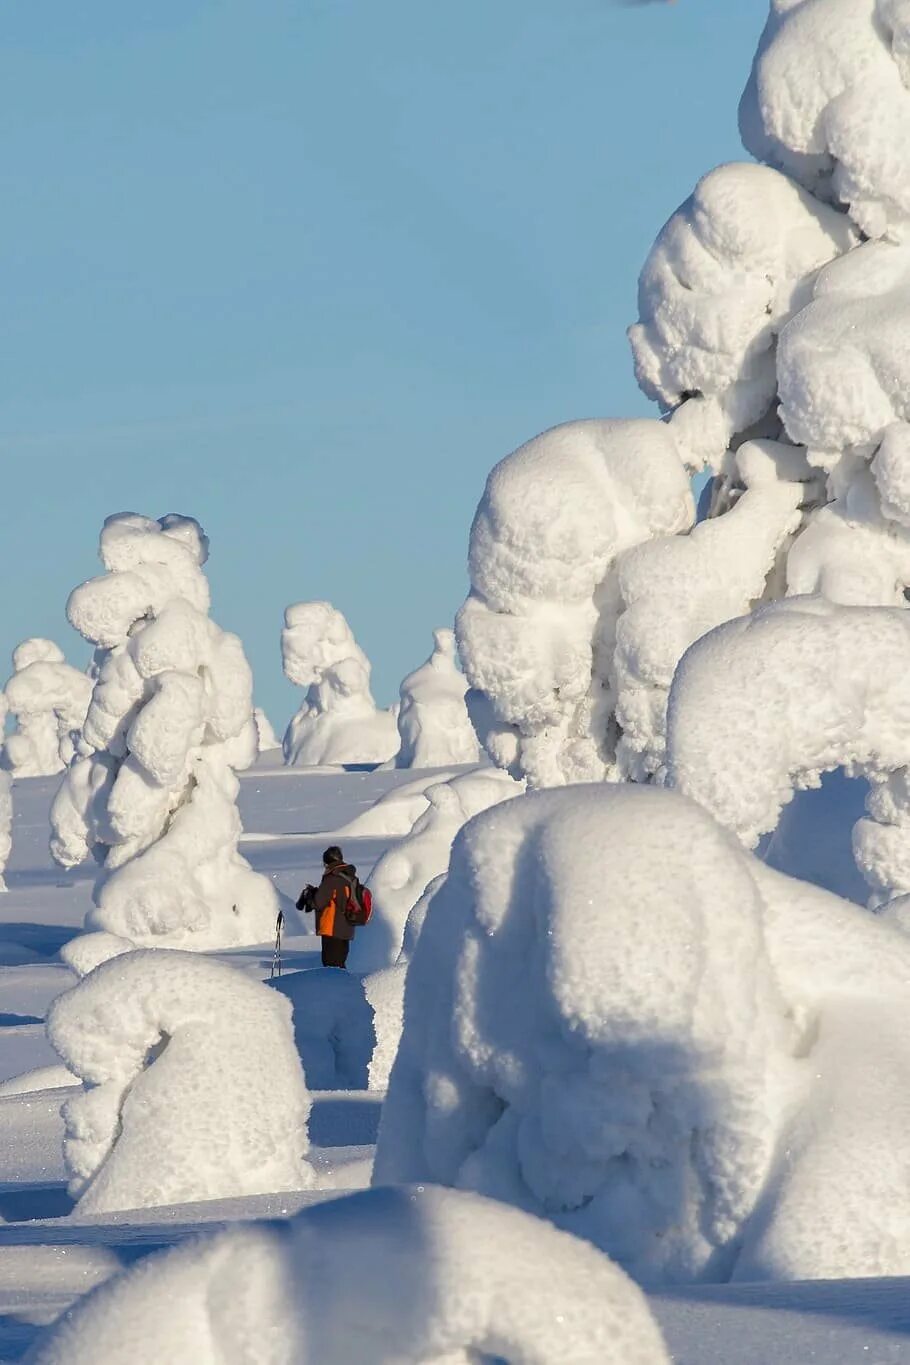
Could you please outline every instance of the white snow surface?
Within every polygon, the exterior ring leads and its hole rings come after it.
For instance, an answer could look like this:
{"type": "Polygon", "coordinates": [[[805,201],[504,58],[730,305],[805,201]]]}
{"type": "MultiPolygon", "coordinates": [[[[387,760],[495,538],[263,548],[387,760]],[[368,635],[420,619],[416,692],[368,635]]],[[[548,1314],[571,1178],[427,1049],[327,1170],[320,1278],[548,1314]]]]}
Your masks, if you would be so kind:
{"type": "Polygon", "coordinates": [[[277,738],[273,727],[263,708],[257,707],[254,710],[254,719],[257,733],[258,753],[264,753],[281,748],[281,743],[277,738]]]}
{"type": "Polygon", "coordinates": [[[480,757],[479,745],[465,705],[466,680],[457,663],[454,631],[447,629],[434,630],[434,649],[429,659],[401,682],[400,705],[397,721],[401,744],[394,763],[400,768],[425,768],[476,764],[480,757]]]}
{"type": "Polygon", "coordinates": [[[22,642],[13,652],[13,673],[5,687],[6,704],[16,724],[4,744],[4,765],[17,777],[53,775],[63,770],[73,759],[92,693],[93,683],[89,676],[66,663],[63,652],[53,641],[35,637],[22,642]]]}
{"type": "Polygon", "coordinates": [[[446,872],[453,840],[464,824],[477,813],[521,793],[523,786],[497,768],[480,768],[432,785],[425,789],[426,805],[406,837],[384,853],[366,879],[373,897],[373,915],[366,930],[357,932],[350,950],[349,963],[352,970],[365,973],[391,966],[399,960],[409,917],[433,879],[446,872]]]}
{"type": "Polygon", "coordinates": [[[399,741],[395,712],[378,710],[370,690],[371,666],[342,613],[327,602],[312,601],[293,604],[286,609],[281,641],[284,672],[290,681],[305,690],[304,702],[287,727],[283,743],[286,763],[305,766],[384,763],[397,753],[399,741]]]}
{"type": "Polygon", "coordinates": [[[12,783],[11,774],[0,769],[0,894],[6,890],[6,884],[3,876],[12,846],[12,839],[11,835],[13,812],[12,783]]]}
{"type": "Polygon", "coordinates": [[[777,825],[781,810],[797,789],[818,786],[823,773],[838,768],[870,779],[869,817],[858,822],[853,835],[858,866],[880,901],[910,892],[910,794],[906,782],[910,757],[910,717],[903,679],[910,664],[910,613],[899,608],[841,606],[819,597],[802,597],[771,604],[712,631],[689,649],[675,677],[669,703],[667,783],[695,799],[750,846],[777,825]]]}
{"type": "Polygon", "coordinates": [[[470,822],[456,840],[448,877],[434,895],[407,974],[403,1035],[382,1116],[373,1183],[421,1179],[479,1191],[542,1215],[591,1240],[641,1279],[674,1281],[898,1274],[910,1270],[910,1199],[901,1195],[910,1145],[900,1133],[905,1108],[889,1100],[897,1075],[910,1075],[910,1052],[903,1023],[910,977],[910,942],[900,931],[846,901],[766,869],[692,801],[653,787],[607,785],[537,793],[502,805],[470,822]],[[847,1060],[843,1071],[832,1063],[841,1048],[847,1060]]]}
{"type": "Polygon", "coordinates": [[[268,984],[292,1002],[295,1043],[310,1089],[322,1091],[361,1090],[385,1091],[401,1034],[405,967],[396,966],[364,976],[332,969],[293,971],[274,979],[268,984]]]}
{"type": "Polygon", "coordinates": [[[905,0],[771,0],[771,12],[741,105],[740,126],[744,144],[757,158],[777,165],[808,188],[818,198],[845,205],[864,233],[873,238],[906,239],[910,228],[910,11],[905,0]]]}
{"type": "Polygon", "coordinates": [[[530,1365],[667,1365],[669,1356],[641,1292],[602,1253],[537,1219],[471,1194],[419,1187],[366,1191],[306,1209],[289,1224],[236,1227],[141,1263],[91,1294],[27,1359],[34,1365],[157,1365],[164,1360],[180,1365],[398,1365],[434,1362],[457,1365],[491,1358],[530,1365]]]}
{"type": "Polygon", "coordinates": [[[257,753],[252,701],[252,676],[240,641],[207,618],[209,591],[202,569],[208,542],[197,522],[173,515],[154,521],[130,513],[107,519],[101,534],[101,556],[107,572],[73,591],[67,609],[71,623],[96,645],[95,682],[77,759],[66,773],[52,811],[52,853],[64,868],[94,857],[103,867],[87,924],[144,945],[208,948],[265,941],[272,931],[279,905],[270,881],[254,873],[236,850],[241,830],[236,804],[238,789],[236,770],[250,765],[257,753]]]}
{"type": "Polygon", "coordinates": [[[618,555],[655,535],[673,534],[691,526],[695,511],[682,457],[669,426],[656,421],[590,421],[568,423],[538,436],[502,461],[491,473],[472,525],[469,558],[471,594],[459,613],[456,626],[459,650],[472,690],[467,701],[478,735],[494,762],[536,787],[608,777],[615,774],[615,739],[611,726],[615,697],[611,677],[618,598],[615,566],[618,555]]]}
{"type": "Polygon", "coordinates": [[[303,1188],[312,1183],[312,1171],[306,1160],[309,1095],[293,1041],[289,1006],[276,993],[225,964],[173,950],[139,950],[105,961],[52,1004],[47,1023],[49,1039],[67,1067],[83,1080],[83,1093],[66,1101],[64,1152],[72,1193],[82,1214],[303,1188]]]}

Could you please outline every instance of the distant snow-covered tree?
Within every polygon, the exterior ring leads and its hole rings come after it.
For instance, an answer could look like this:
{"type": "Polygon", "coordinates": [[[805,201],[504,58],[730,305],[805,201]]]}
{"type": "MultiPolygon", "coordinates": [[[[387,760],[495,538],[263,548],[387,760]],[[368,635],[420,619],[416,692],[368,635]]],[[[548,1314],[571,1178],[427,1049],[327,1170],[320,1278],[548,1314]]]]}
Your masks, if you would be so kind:
{"type": "Polygon", "coordinates": [[[327,602],[313,601],[290,605],[285,612],[285,625],[281,637],[284,672],[290,681],[305,690],[304,703],[288,725],[283,744],[286,763],[306,766],[328,764],[380,764],[394,757],[400,744],[394,711],[379,711],[370,690],[371,667],[342,613],[327,602]]]}
{"type": "Polygon", "coordinates": [[[83,726],[94,684],[88,676],[65,662],[63,651],[52,640],[31,638],[18,645],[13,654],[13,673],[5,687],[6,702],[15,724],[5,743],[4,764],[16,777],[45,776],[57,774],[72,761],[76,750],[76,739],[83,726]]]}
{"type": "Polygon", "coordinates": [[[479,745],[464,702],[468,683],[457,664],[454,632],[447,628],[434,631],[434,649],[429,659],[403,680],[400,690],[401,701],[398,717],[398,727],[401,743],[395,762],[397,768],[425,768],[477,763],[479,756],[479,745]]]}
{"type": "Polygon", "coordinates": [[[252,763],[257,751],[250,670],[239,638],[220,629],[208,616],[209,590],[202,568],[207,556],[208,540],[194,519],[172,515],[156,521],[129,513],[108,518],[101,533],[100,553],[106,572],[75,589],[66,608],[71,624],[96,647],[94,686],[80,745],[82,754],[67,771],[52,810],[52,853],[62,866],[72,866],[92,855],[102,868],[87,924],[144,945],[208,948],[263,941],[271,936],[279,904],[271,881],[253,871],[236,850],[241,830],[236,801],[239,788],[236,772],[252,763]]]}

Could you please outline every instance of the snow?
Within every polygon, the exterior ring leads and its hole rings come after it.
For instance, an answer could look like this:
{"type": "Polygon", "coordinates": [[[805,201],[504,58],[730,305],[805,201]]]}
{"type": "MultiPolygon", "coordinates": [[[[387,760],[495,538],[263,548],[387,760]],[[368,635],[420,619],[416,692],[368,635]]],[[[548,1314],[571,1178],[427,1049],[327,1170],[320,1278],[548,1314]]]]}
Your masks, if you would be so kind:
{"type": "Polygon", "coordinates": [[[656,787],[604,785],[530,794],[472,820],[455,842],[449,875],[430,903],[406,982],[404,1028],[383,1111],[373,1183],[425,1180],[475,1190],[534,1212],[592,1241],[645,1282],[906,1274],[910,1267],[910,1199],[902,1195],[910,1153],[903,1095],[910,1069],[904,1022],[910,974],[910,941],[899,929],[834,896],[766,868],[694,803],[656,787]]]}
{"type": "Polygon", "coordinates": [[[13,653],[14,671],[5,688],[6,703],[15,725],[4,744],[4,765],[18,777],[52,775],[61,771],[72,761],[76,751],[76,740],[82,728],[92,693],[92,679],[66,663],[62,650],[52,641],[35,637],[22,642],[13,653]]]}
{"type": "Polygon", "coordinates": [[[83,1080],[84,1092],[66,1102],[64,1151],[71,1195],[78,1200],[81,1213],[304,1188],[313,1180],[306,1160],[309,1095],[292,1040],[289,1007],[279,996],[229,966],[174,950],[139,950],[107,960],[54,1002],[47,1019],[48,1036],[66,1066],[83,1080]]]}
{"type": "Polygon", "coordinates": [[[494,762],[535,787],[606,778],[615,772],[615,741],[611,741],[610,719],[615,699],[609,683],[618,600],[614,564],[620,553],[656,535],[671,535],[692,525],[694,506],[682,457],[670,429],[660,422],[641,420],[621,422],[592,420],[565,424],[539,436],[503,460],[490,475],[472,527],[469,556],[471,593],[457,618],[458,649],[472,690],[467,704],[481,741],[494,762]]]}
{"type": "Polygon", "coordinates": [[[256,707],[254,711],[254,720],[256,727],[259,754],[281,749],[281,743],[277,738],[271,723],[262,708],[256,707]]]}
{"type": "Polygon", "coordinates": [[[384,763],[397,753],[399,742],[395,713],[378,710],[370,690],[371,664],[356,642],[344,615],[327,602],[313,601],[294,604],[286,609],[281,641],[284,671],[289,681],[306,690],[303,704],[288,726],[283,745],[286,763],[299,765],[384,763]]]}
{"type": "Polygon", "coordinates": [[[905,770],[910,761],[910,733],[903,677],[910,664],[910,614],[899,608],[842,606],[820,597],[798,597],[771,604],[712,631],[691,647],[679,667],[669,698],[668,783],[699,802],[749,846],[776,827],[782,808],[798,789],[817,786],[824,772],[839,768],[871,780],[867,818],[857,824],[853,838],[859,868],[880,900],[910,891],[910,861],[904,851],[910,822],[910,801],[905,770]]]}
{"type": "Polygon", "coordinates": [[[395,964],[401,954],[408,918],[433,879],[446,872],[453,840],[463,825],[477,813],[520,793],[522,786],[499,769],[481,768],[429,786],[425,790],[426,804],[406,837],[386,852],[366,879],[373,897],[373,913],[367,932],[357,932],[351,947],[348,963],[351,969],[360,972],[373,972],[395,964]]]}
{"type": "Polygon", "coordinates": [[[858,225],[869,238],[906,238],[910,224],[910,21],[905,0],[772,0],[770,15],[741,106],[739,121],[744,144],[756,157],[781,167],[820,198],[845,204],[858,225]]]}
{"type": "Polygon", "coordinates": [[[106,520],[101,536],[101,556],[107,572],[73,591],[67,608],[70,622],[96,647],[95,680],[78,757],[66,773],[52,811],[52,852],[63,868],[71,867],[92,856],[102,867],[87,927],[112,932],[137,944],[206,948],[263,941],[273,927],[279,906],[270,882],[254,873],[237,851],[241,828],[236,806],[238,787],[236,772],[252,763],[258,746],[252,708],[252,677],[239,638],[221,630],[206,614],[210,593],[202,568],[209,544],[197,522],[172,515],[156,521],[126,513],[106,520]]]}
{"type": "MultiPolygon", "coordinates": [[[[687,462],[697,469],[707,460],[717,472],[731,436],[752,426],[767,414],[776,397],[775,344],[782,327],[806,301],[807,284],[814,272],[855,243],[858,236],[841,214],[820,203],[790,179],[765,165],[731,164],[714,169],[700,181],[693,194],[663,228],[643,268],[639,283],[639,321],[629,332],[639,385],[648,396],[669,410],[695,393],[718,412],[717,441],[706,447],[687,441],[687,462]]],[[[681,422],[673,428],[680,435],[685,429],[681,422]]]]}
{"type": "Polygon", "coordinates": [[[145,1362],[192,1360],[198,1365],[222,1365],[243,1360],[272,1365],[311,1360],[327,1365],[378,1365],[382,1362],[466,1362],[489,1357],[545,1365],[567,1360],[583,1365],[662,1365],[670,1359],[643,1296],[621,1272],[592,1248],[527,1215],[466,1193],[420,1188],[368,1191],[303,1210],[285,1230],[267,1225],[238,1227],[143,1262],[86,1299],[29,1358],[33,1365],[145,1362]],[[571,1284],[573,1312],[566,1312],[565,1284],[571,1284]]]}
{"type": "Polygon", "coordinates": [[[426,768],[476,764],[480,757],[478,742],[465,705],[466,680],[457,663],[454,631],[441,629],[434,632],[434,649],[428,661],[404,679],[400,689],[401,702],[397,721],[401,744],[394,763],[400,768],[426,768]]]}
{"type": "Polygon", "coordinates": [[[3,875],[11,851],[12,843],[11,835],[13,814],[12,781],[11,775],[4,771],[0,770],[0,894],[6,890],[6,884],[3,875]]]}

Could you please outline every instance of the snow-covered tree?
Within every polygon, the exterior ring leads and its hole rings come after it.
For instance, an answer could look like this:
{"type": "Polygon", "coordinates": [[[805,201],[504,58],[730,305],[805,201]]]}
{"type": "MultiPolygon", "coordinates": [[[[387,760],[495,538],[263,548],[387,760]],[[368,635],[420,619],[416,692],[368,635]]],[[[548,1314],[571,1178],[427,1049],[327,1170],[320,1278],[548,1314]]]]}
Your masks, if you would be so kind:
{"type": "Polygon", "coordinates": [[[277,738],[268,717],[262,708],[256,707],[254,711],[254,719],[256,724],[258,753],[270,752],[281,748],[281,743],[277,738]]]}
{"type": "Polygon", "coordinates": [[[327,602],[313,601],[294,604],[285,610],[285,625],[281,638],[284,671],[289,680],[306,691],[302,706],[290,722],[283,743],[286,763],[303,765],[385,763],[397,753],[399,742],[395,713],[378,709],[370,691],[371,666],[342,614],[327,602]]]}
{"type": "Polygon", "coordinates": [[[72,625],[96,647],[95,680],[77,759],[67,771],[52,810],[52,853],[61,866],[73,866],[91,855],[103,866],[86,926],[109,931],[140,945],[207,948],[265,941],[272,935],[279,902],[271,882],[253,871],[236,850],[241,830],[236,802],[239,786],[235,771],[251,764],[257,751],[250,670],[239,638],[220,629],[208,616],[209,590],[202,568],[207,556],[207,539],[196,521],[172,514],[156,521],[130,513],[108,518],[101,533],[100,554],[107,572],[73,590],[66,610],[72,625]]]}
{"type": "Polygon", "coordinates": [[[35,1345],[29,1365],[90,1365],[124,1358],[124,1341],[133,1365],[193,1361],[195,1365],[288,1365],[314,1361],[323,1365],[455,1365],[494,1360],[526,1365],[668,1365],[669,1356],[644,1295],[621,1270],[591,1246],[523,1212],[468,1193],[422,1187],[363,1191],[305,1209],[284,1225],[238,1223],[141,1261],[76,1305],[35,1345]],[[376,1272],[357,1276],[366,1257],[376,1272]]]}
{"type": "Polygon", "coordinates": [[[14,671],[5,688],[6,702],[15,724],[5,743],[4,764],[17,777],[54,775],[69,765],[76,753],[76,739],[83,726],[93,687],[91,678],[65,662],[63,651],[51,640],[30,637],[15,649],[12,658],[14,671]]]}
{"type": "Polygon", "coordinates": [[[664,422],[571,423],[528,443],[492,472],[472,530],[470,563],[472,592],[458,619],[458,635],[475,723],[493,759],[537,787],[594,778],[647,780],[665,775],[666,704],[675,669],[686,649],[708,630],[780,596],[818,594],[837,604],[905,607],[910,578],[910,157],[910,12],[903,0],[775,0],[740,110],[743,141],[759,162],[725,165],[709,173],[662,230],[640,276],[638,323],[629,331],[639,384],[664,412],[664,422]],[[684,484],[687,474],[707,467],[713,474],[705,522],[693,530],[684,484]]]}
{"type": "Polygon", "coordinates": [[[910,1130],[895,1098],[910,1084],[906,1007],[910,938],[884,918],[766,867],[694,801],[649,785],[601,784],[522,795],[476,817],[456,839],[448,876],[434,893],[406,976],[403,1036],[390,1078],[374,1166],[373,1183],[428,1182],[471,1189],[540,1214],[601,1247],[638,1277],[663,1280],[791,1279],[905,1274],[910,1266],[910,1192],[901,1174],[910,1160],[910,1130]]]}
{"type": "Polygon", "coordinates": [[[394,763],[399,768],[425,768],[477,763],[479,756],[478,742],[465,705],[466,680],[457,663],[454,631],[440,628],[434,632],[434,649],[429,659],[402,681],[400,689],[401,702],[398,717],[398,728],[401,744],[394,763]]]}
{"type": "Polygon", "coordinates": [[[293,1041],[289,1003],[266,986],[230,966],[194,954],[144,950],[127,952],[107,935],[100,964],[50,1006],[47,1025],[49,1039],[69,1069],[83,1081],[85,1090],[64,1105],[64,1154],[72,1193],[82,1214],[305,1188],[314,1181],[307,1161],[309,1096],[293,1041]]]}

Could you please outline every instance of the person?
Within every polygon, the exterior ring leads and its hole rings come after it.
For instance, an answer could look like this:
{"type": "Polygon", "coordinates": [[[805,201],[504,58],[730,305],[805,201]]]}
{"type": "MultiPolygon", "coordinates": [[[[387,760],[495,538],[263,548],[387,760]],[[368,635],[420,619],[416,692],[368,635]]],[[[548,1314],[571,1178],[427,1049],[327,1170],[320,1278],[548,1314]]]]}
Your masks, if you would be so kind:
{"type": "Polygon", "coordinates": [[[340,846],[330,846],[323,854],[324,872],[319,886],[306,885],[298,900],[297,908],[316,915],[316,931],[321,937],[322,966],[344,969],[355,930],[345,911],[350,889],[356,875],[356,868],[345,861],[340,846]]]}

